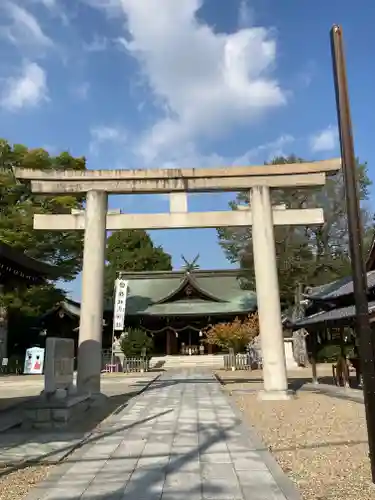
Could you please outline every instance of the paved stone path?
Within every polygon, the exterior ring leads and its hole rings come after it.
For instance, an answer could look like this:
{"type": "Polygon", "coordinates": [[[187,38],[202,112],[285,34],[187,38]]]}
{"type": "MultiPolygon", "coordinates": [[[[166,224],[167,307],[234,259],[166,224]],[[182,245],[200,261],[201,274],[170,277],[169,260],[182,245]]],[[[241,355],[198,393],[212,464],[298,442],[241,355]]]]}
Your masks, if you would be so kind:
{"type": "Polygon", "coordinates": [[[105,500],[286,500],[299,498],[288,479],[284,476],[266,450],[261,451],[256,439],[246,432],[218,383],[209,372],[186,371],[173,373],[167,372],[127,408],[110,418],[91,442],[74,454],[36,490],[29,496],[27,500],[105,500]]]}
{"type": "MultiPolygon", "coordinates": [[[[31,431],[17,429],[9,429],[10,425],[21,424],[23,415],[21,409],[17,407],[12,410],[0,412],[0,467],[6,464],[16,465],[21,462],[33,460],[38,460],[38,462],[55,463],[71,453],[73,449],[83,441],[91,432],[86,430],[72,429],[68,431],[62,430],[53,432],[52,430],[46,431],[37,430],[31,431]]],[[[135,374],[129,375],[117,374],[102,376],[101,385],[103,393],[109,398],[141,392],[149,383],[157,377],[156,373],[149,372],[144,374],[135,374]]],[[[0,398],[11,391],[12,383],[21,393],[22,377],[17,377],[17,380],[9,381],[10,387],[6,387],[6,382],[0,386],[0,398]]],[[[26,384],[35,388],[44,381],[38,380],[26,380],[26,384]]]]}

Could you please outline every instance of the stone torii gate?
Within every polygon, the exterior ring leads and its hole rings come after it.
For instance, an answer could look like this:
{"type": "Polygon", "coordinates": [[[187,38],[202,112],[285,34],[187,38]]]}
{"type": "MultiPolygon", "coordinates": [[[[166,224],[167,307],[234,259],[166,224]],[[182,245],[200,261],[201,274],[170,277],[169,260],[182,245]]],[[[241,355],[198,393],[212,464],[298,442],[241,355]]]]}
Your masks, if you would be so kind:
{"type": "Polygon", "coordinates": [[[246,226],[252,225],[256,285],[263,363],[264,391],[260,394],[267,399],[289,399],[281,319],[280,301],[273,225],[318,225],[324,222],[323,212],[321,208],[294,210],[271,206],[270,188],[299,188],[325,185],[326,173],[334,173],[342,167],[340,158],[318,162],[263,166],[202,169],[107,170],[87,171],[57,170],[47,171],[13,168],[16,179],[31,181],[32,193],[44,195],[71,194],[86,195],[86,211],[57,215],[34,214],[34,228],[41,230],[84,230],[84,251],[82,281],[82,298],[79,333],[78,368],[77,386],[81,393],[100,393],[103,303],[103,289],[106,230],[131,229],[208,228],[246,226]],[[188,212],[187,192],[250,191],[251,210],[200,212],[188,212]],[[170,212],[155,214],[123,214],[107,212],[108,194],[138,194],[142,193],[155,194],[170,193],[170,212]]]}

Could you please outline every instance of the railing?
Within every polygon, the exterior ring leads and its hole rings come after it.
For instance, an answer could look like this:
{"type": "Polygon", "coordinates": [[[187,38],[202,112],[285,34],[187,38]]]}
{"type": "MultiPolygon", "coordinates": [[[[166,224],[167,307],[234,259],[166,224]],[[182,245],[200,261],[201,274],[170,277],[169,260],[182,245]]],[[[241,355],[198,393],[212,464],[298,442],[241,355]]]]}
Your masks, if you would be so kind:
{"type": "Polygon", "coordinates": [[[146,358],[126,358],[122,356],[121,357],[115,353],[112,357],[112,352],[110,349],[102,350],[102,370],[105,372],[122,372],[126,373],[137,372],[144,372],[149,371],[150,360],[146,358]]]}
{"type": "Polygon", "coordinates": [[[249,352],[245,354],[236,354],[238,355],[231,354],[227,354],[223,356],[224,360],[224,370],[250,370],[262,368],[262,362],[258,354],[255,350],[249,350],[249,352]]]}
{"type": "Polygon", "coordinates": [[[145,372],[149,370],[149,361],[148,359],[140,358],[125,358],[123,364],[123,372],[127,373],[134,372],[145,372]]]}
{"type": "Polygon", "coordinates": [[[248,354],[236,354],[238,355],[231,354],[227,354],[225,355],[224,356],[224,369],[227,370],[250,370],[251,368],[250,358],[248,354]]]}

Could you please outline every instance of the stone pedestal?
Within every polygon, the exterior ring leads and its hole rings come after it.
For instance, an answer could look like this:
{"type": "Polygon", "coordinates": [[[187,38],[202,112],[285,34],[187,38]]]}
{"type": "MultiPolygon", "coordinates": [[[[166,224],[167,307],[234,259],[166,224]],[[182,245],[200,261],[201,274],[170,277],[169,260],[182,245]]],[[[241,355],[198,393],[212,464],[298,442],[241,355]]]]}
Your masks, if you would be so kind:
{"type": "Polygon", "coordinates": [[[83,413],[88,410],[92,403],[92,401],[89,395],[77,395],[69,396],[63,399],[55,398],[50,398],[42,395],[27,405],[24,410],[23,428],[27,429],[65,429],[74,422],[84,418],[83,413]]]}

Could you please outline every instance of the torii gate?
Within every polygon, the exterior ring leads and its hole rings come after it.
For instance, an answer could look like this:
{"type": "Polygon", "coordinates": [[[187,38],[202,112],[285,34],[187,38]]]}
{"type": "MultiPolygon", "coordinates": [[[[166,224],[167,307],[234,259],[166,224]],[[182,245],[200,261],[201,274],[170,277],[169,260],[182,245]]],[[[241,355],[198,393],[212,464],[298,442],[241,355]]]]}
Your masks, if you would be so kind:
{"type": "Polygon", "coordinates": [[[77,195],[86,194],[86,211],[60,215],[34,214],[34,228],[38,230],[85,230],[82,281],[82,299],[80,319],[77,386],[80,393],[100,393],[103,304],[103,289],[106,230],[131,229],[206,228],[247,226],[252,225],[256,286],[263,364],[264,389],[260,396],[265,399],[289,399],[281,317],[280,300],[273,225],[318,225],[324,222],[323,210],[319,208],[294,210],[271,206],[270,188],[293,187],[299,188],[325,185],[326,173],[334,173],[341,168],[341,158],[317,162],[259,166],[201,169],[108,170],[90,170],[86,171],[60,170],[43,171],[30,169],[13,168],[16,179],[31,181],[32,193],[48,195],[64,194],[77,195]],[[251,210],[203,212],[188,212],[187,192],[250,191],[251,210]],[[142,194],[170,193],[170,212],[155,214],[122,214],[107,212],[108,194],[142,194]]]}

